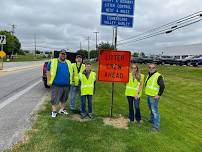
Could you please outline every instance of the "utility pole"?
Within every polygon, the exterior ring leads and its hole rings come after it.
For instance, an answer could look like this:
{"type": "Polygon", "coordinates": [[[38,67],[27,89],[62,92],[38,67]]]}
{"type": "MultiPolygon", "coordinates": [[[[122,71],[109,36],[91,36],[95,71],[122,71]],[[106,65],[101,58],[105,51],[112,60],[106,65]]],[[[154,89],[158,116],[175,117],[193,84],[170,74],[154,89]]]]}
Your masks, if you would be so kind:
{"type": "Polygon", "coordinates": [[[99,33],[100,32],[93,32],[96,36],[96,51],[98,51],[98,37],[97,37],[99,33]]]}
{"type": "Polygon", "coordinates": [[[36,57],[36,34],[34,34],[34,54],[36,57]]]}
{"type": "MultiPolygon", "coordinates": [[[[16,27],[16,25],[12,24],[11,26],[11,30],[12,36],[14,36],[16,27]]],[[[14,42],[12,40],[12,55],[11,55],[13,58],[14,48],[14,42]]]]}
{"type": "Polygon", "coordinates": [[[13,36],[15,33],[16,25],[12,24],[11,27],[11,32],[13,36]]]}
{"type": "Polygon", "coordinates": [[[90,36],[87,37],[88,43],[88,59],[90,62],[90,36]]]}
{"type": "Polygon", "coordinates": [[[80,40],[80,50],[82,50],[82,42],[80,40]]]}

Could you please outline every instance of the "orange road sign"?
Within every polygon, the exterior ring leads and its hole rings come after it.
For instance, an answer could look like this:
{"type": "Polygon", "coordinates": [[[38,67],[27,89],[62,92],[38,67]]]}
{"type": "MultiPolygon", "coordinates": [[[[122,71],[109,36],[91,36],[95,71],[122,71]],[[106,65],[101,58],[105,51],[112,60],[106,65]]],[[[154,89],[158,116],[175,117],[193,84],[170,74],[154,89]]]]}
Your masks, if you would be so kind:
{"type": "Polygon", "coordinates": [[[100,51],[99,60],[98,79],[99,81],[110,82],[120,82],[127,83],[129,80],[129,71],[131,56],[131,52],[129,51],[125,51],[107,50],[102,50],[100,51]]]}

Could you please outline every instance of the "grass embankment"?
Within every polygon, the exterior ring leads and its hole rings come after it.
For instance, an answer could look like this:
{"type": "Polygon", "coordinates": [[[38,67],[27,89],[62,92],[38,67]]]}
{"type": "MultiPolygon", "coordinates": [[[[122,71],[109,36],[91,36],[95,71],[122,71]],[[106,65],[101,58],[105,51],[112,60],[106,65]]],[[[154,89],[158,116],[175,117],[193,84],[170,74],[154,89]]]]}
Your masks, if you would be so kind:
{"type": "MultiPolygon", "coordinates": [[[[160,101],[161,127],[160,132],[156,133],[151,132],[149,129],[151,125],[145,121],[143,125],[139,128],[137,124],[129,124],[128,129],[119,129],[104,125],[102,117],[107,117],[109,114],[109,104],[111,100],[111,84],[98,82],[97,85],[96,94],[93,101],[93,109],[96,116],[93,120],[86,122],[81,122],[70,119],[70,117],[60,116],[55,119],[50,118],[50,105],[46,101],[45,108],[38,113],[38,120],[33,125],[33,129],[27,133],[29,140],[23,144],[16,145],[12,151],[32,152],[47,151],[54,152],[65,151],[78,152],[82,151],[93,152],[162,152],[198,152],[202,151],[202,136],[201,132],[202,126],[202,78],[202,69],[186,67],[159,66],[159,72],[164,75],[166,86],[166,90],[160,101]]],[[[127,101],[124,95],[125,86],[122,84],[115,84],[115,92],[114,115],[116,116],[120,115],[127,117],[128,112],[127,101]]],[[[149,113],[145,96],[143,96],[141,100],[141,110],[144,121],[148,118],[149,113]]],[[[141,65],[142,73],[146,73],[146,67],[141,65]]]]}
{"type": "Polygon", "coordinates": [[[31,61],[38,61],[48,59],[43,55],[37,55],[31,54],[27,54],[25,55],[18,55],[13,58],[14,59],[9,59],[9,61],[4,58],[4,62],[16,62],[31,61]]]}

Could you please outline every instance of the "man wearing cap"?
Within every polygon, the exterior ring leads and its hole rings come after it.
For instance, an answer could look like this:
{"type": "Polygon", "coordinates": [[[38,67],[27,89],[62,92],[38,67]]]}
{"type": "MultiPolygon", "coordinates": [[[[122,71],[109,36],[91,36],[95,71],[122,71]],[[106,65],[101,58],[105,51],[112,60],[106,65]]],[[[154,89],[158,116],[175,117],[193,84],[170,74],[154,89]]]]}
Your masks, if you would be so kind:
{"type": "Polygon", "coordinates": [[[66,60],[66,54],[65,50],[61,50],[63,51],[60,51],[59,58],[55,58],[50,61],[47,66],[47,82],[49,86],[51,86],[50,94],[51,94],[52,113],[52,118],[55,118],[57,115],[57,106],[60,102],[60,108],[59,113],[62,114],[66,115],[68,114],[65,108],[65,104],[68,98],[68,97],[70,86],[72,83],[72,76],[73,72],[71,62],[68,60],[66,60]]]}
{"type": "Polygon", "coordinates": [[[70,109],[72,113],[77,113],[76,109],[75,108],[75,98],[77,94],[79,94],[80,91],[79,76],[85,69],[85,65],[83,64],[83,60],[81,55],[77,55],[75,61],[77,62],[72,64],[73,72],[73,82],[71,86],[70,93],[70,109]]]}

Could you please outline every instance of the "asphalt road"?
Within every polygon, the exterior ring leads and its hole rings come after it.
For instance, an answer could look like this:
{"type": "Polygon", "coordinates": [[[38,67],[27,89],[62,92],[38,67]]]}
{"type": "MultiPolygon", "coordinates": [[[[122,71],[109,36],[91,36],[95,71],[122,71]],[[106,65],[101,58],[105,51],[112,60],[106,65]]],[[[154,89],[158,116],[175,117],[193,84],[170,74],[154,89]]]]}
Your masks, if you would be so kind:
{"type": "MultiPolygon", "coordinates": [[[[40,105],[44,98],[48,94],[48,90],[44,88],[43,84],[41,80],[42,72],[42,66],[35,67],[27,69],[16,71],[4,73],[0,71],[0,151],[2,151],[7,148],[8,148],[22,138],[24,131],[30,127],[31,123],[31,117],[33,113],[40,105]]],[[[17,63],[4,66],[10,68],[18,66],[32,65],[34,63],[30,63],[17,63]]],[[[43,63],[41,62],[34,62],[37,63],[43,63]]]]}

